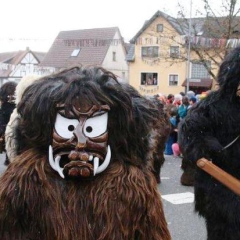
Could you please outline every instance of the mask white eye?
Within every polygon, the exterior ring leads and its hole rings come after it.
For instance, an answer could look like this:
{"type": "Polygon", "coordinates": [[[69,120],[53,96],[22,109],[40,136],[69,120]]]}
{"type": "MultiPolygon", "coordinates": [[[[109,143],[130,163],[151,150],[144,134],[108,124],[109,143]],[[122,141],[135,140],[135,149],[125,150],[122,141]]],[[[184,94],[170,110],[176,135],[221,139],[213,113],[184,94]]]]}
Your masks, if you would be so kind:
{"type": "Polygon", "coordinates": [[[108,117],[108,113],[104,113],[104,114],[97,116],[95,116],[86,120],[83,130],[83,133],[88,137],[96,137],[101,135],[106,132],[107,128],[108,117]]]}
{"type": "Polygon", "coordinates": [[[78,124],[79,124],[79,121],[75,119],[69,119],[64,117],[59,114],[58,113],[56,118],[55,125],[55,129],[58,135],[64,138],[69,139],[73,136],[73,132],[78,124]]]}

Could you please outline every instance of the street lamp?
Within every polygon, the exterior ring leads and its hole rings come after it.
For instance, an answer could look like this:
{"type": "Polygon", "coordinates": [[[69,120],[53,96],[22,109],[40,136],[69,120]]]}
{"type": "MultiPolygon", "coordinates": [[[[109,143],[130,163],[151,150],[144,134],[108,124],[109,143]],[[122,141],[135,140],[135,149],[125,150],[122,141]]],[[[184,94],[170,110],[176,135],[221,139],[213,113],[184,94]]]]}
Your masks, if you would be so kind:
{"type": "Polygon", "coordinates": [[[188,23],[188,43],[187,58],[187,87],[186,92],[190,91],[189,90],[189,86],[190,72],[190,60],[191,44],[190,38],[191,36],[191,28],[192,22],[191,24],[192,20],[191,22],[192,12],[192,0],[190,0],[190,17],[188,23]]]}

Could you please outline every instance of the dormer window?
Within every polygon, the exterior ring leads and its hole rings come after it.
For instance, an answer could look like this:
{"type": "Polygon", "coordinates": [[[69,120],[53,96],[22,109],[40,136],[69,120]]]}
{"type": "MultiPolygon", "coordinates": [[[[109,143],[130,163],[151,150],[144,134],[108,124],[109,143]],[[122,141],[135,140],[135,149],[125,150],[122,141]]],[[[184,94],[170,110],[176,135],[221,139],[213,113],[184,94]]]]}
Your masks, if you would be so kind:
{"type": "Polygon", "coordinates": [[[157,24],[157,32],[163,32],[163,24],[157,24]]]}
{"type": "Polygon", "coordinates": [[[80,51],[80,49],[74,49],[71,55],[71,57],[77,57],[80,51]]]}

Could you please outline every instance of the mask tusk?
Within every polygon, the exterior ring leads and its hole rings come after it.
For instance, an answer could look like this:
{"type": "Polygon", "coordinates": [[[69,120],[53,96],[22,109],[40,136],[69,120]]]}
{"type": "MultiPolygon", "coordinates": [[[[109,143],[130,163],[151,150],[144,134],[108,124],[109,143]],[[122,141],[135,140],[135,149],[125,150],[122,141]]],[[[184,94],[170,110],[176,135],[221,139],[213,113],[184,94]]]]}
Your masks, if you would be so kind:
{"type": "Polygon", "coordinates": [[[100,173],[105,170],[108,166],[110,162],[111,156],[111,150],[109,145],[108,144],[108,149],[107,154],[104,161],[96,170],[96,174],[100,173]]]}
{"type": "Polygon", "coordinates": [[[53,158],[53,152],[52,147],[53,146],[49,145],[49,163],[52,168],[59,173],[59,175],[63,178],[65,178],[63,172],[63,168],[61,168],[59,164],[61,158],[62,157],[58,156],[55,158],[55,162],[53,158]]]}

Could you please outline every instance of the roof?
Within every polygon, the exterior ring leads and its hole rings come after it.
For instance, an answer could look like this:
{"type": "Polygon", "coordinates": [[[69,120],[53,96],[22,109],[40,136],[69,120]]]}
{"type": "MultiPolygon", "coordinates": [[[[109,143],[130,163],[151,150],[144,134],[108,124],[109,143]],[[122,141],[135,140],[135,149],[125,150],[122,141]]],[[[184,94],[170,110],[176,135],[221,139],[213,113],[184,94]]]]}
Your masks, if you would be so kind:
{"type": "Polygon", "coordinates": [[[44,53],[42,52],[32,52],[39,61],[41,63],[46,55],[45,51],[44,53]]]}
{"type": "Polygon", "coordinates": [[[160,11],[157,11],[149,20],[145,21],[144,25],[143,26],[137,33],[130,41],[130,43],[135,43],[135,42],[140,35],[147,29],[154,20],[161,16],[167,20],[173,27],[180,34],[182,34],[182,29],[181,29],[179,24],[176,19],[160,11]]]}
{"type": "Polygon", "coordinates": [[[126,61],[134,61],[134,60],[135,56],[134,58],[135,54],[134,56],[135,50],[135,45],[134,44],[130,44],[132,45],[130,46],[126,56],[126,61]]]}
{"type": "MultiPolygon", "coordinates": [[[[198,87],[211,88],[212,84],[212,81],[214,80],[210,79],[189,79],[189,87],[198,87]]],[[[187,85],[187,80],[185,80],[182,85],[184,87],[188,86],[187,85]]]]}
{"type": "MultiPolygon", "coordinates": [[[[191,34],[196,36],[196,35],[204,37],[213,38],[222,38],[229,37],[230,33],[231,37],[235,37],[236,35],[234,34],[238,34],[239,37],[240,29],[240,16],[234,16],[231,23],[231,28],[230,28],[232,32],[229,33],[229,20],[229,16],[223,17],[215,17],[207,16],[209,17],[196,18],[192,18],[191,21],[191,26],[192,26],[191,30],[191,34]]],[[[178,19],[179,24],[180,23],[184,21],[185,21],[185,25],[189,25],[189,23],[190,19],[178,19]]],[[[187,35],[189,30],[188,31],[188,27],[185,32],[186,36],[187,35]]]]}
{"type": "MultiPolygon", "coordinates": [[[[165,18],[180,35],[189,35],[189,23],[191,20],[191,34],[195,36],[198,35],[203,37],[216,38],[221,38],[229,36],[229,28],[223,27],[229,25],[229,16],[223,17],[210,17],[212,16],[197,18],[174,18],[158,10],[149,20],[145,21],[144,25],[130,41],[130,43],[134,43],[137,39],[152,23],[156,18],[161,17],[165,18]]],[[[239,38],[240,30],[240,16],[235,16],[232,20],[231,27],[232,31],[231,36],[233,38],[235,33],[239,38]]]]}
{"type": "MultiPolygon", "coordinates": [[[[11,52],[0,53],[0,63],[3,63],[11,65],[18,65],[26,55],[26,54],[31,53],[33,54],[36,59],[40,62],[41,62],[44,57],[47,54],[43,52],[36,52],[32,51],[27,48],[27,49],[23,51],[23,50],[11,52]]],[[[8,69],[1,69],[0,67],[0,77],[8,77],[12,71],[12,67],[8,67],[8,69]]]]}
{"type": "Polygon", "coordinates": [[[100,28],[79,30],[63,31],[60,32],[54,41],[49,51],[43,60],[40,66],[45,66],[59,68],[63,68],[78,64],[87,65],[101,65],[106,55],[108,49],[117,31],[121,37],[118,27],[111,27],[109,28],[100,28]],[[75,49],[80,49],[78,56],[71,57],[71,55],[75,49]]]}

